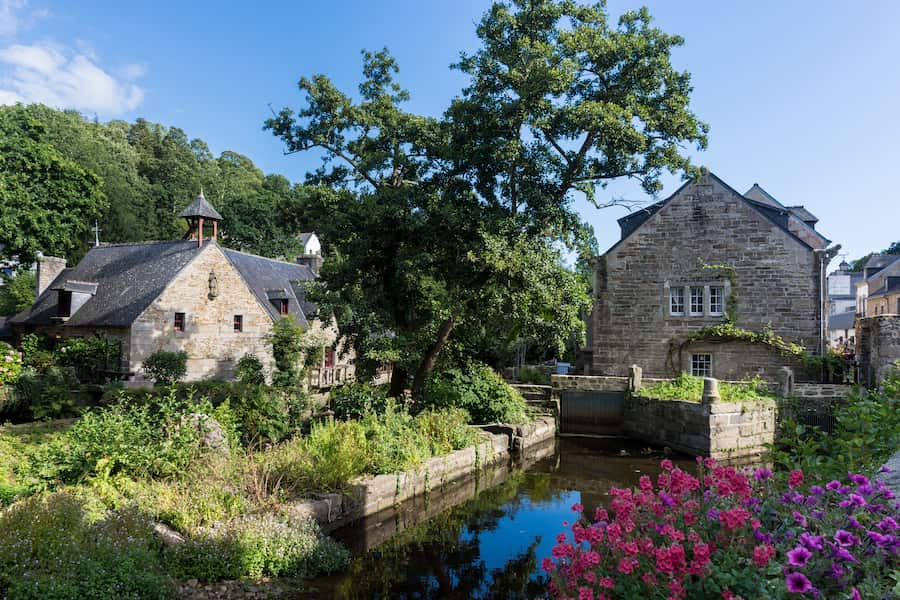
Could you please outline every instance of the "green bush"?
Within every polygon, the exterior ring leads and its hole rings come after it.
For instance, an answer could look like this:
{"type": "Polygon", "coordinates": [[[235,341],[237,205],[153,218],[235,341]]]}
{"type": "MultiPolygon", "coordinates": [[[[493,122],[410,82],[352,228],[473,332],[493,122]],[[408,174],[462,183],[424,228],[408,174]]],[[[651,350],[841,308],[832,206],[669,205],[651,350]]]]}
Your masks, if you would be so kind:
{"type": "Polygon", "coordinates": [[[788,469],[800,468],[805,472],[812,473],[824,480],[844,477],[849,473],[870,472],[876,469],[888,459],[900,445],[900,398],[885,392],[884,388],[900,384],[900,377],[888,379],[880,392],[867,392],[862,388],[856,388],[845,403],[834,405],[833,413],[835,425],[831,433],[804,426],[790,420],[783,421],[780,425],[777,445],[772,448],[774,461],[788,469]]]}
{"type": "Polygon", "coordinates": [[[446,369],[434,374],[426,385],[424,403],[426,407],[443,408],[454,407],[466,410],[475,423],[503,422],[508,423],[522,423],[529,420],[525,402],[521,395],[504,381],[501,376],[484,363],[470,362],[465,367],[446,369]]]}
{"type": "Polygon", "coordinates": [[[160,385],[169,385],[181,380],[185,375],[187,371],[187,353],[184,351],[159,351],[146,358],[143,362],[143,370],[149,379],[160,385]]]}
{"type": "MultiPolygon", "coordinates": [[[[681,372],[675,379],[643,387],[639,390],[639,395],[646,397],[665,400],[679,400],[701,402],[704,384],[703,378],[689,375],[685,372],[681,372]]],[[[721,400],[726,402],[757,401],[771,399],[775,399],[776,395],[770,391],[765,381],[757,376],[751,379],[733,383],[729,382],[719,382],[718,387],[721,400]]]]}
{"type": "Polygon", "coordinates": [[[205,433],[202,428],[187,425],[190,415],[201,414],[210,416],[222,425],[228,437],[234,433],[228,430],[233,420],[227,404],[214,409],[208,401],[179,400],[174,391],[164,397],[140,404],[123,403],[89,411],[69,429],[49,443],[31,450],[24,465],[20,469],[27,483],[34,489],[49,489],[60,482],[76,483],[88,476],[109,476],[120,473],[135,477],[162,477],[178,475],[204,451],[200,441],[205,433]]]}
{"type": "Polygon", "coordinates": [[[262,363],[259,358],[255,355],[248,353],[241,357],[236,364],[236,377],[239,382],[245,385],[263,385],[266,383],[265,378],[265,372],[262,363]]]}
{"type": "Polygon", "coordinates": [[[475,428],[467,425],[470,418],[466,410],[455,408],[440,411],[426,410],[415,417],[415,428],[428,442],[431,456],[440,456],[476,444],[478,440],[478,434],[475,428]]]}
{"type": "Polygon", "coordinates": [[[170,572],[178,578],[211,581],[246,577],[259,578],[264,576],[283,577],[307,577],[335,572],[343,568],[349,562],[349,554],[346,549],[322,534],[317,524],[311,520],[296,520],[273,515],[240,517],[219,526],[201,531],[189,541],[168,548],[165,553],[165,562],[170,572]]]}
{"type": "Polygon", "coordinates": [[[24,368],[12,391],[21,405],[27,406],[33,419],[53,419],[73,416],[77,415],[78,394],[79,382],[73,370],[68,367],[52,365],[43,372],[38,371],[32,367],[24,368]]]}
{"type": "Polygon", "coordinates": [[[370,412],[383,412],[385,405],[385,393],[381,388],[365,383],[354,382],[345,384],[332,389],[330,393],[330,407],[334,414],[335,418],[343,420],[360,419],[370,412]]]}
{"type": "Polygon", "coordinates": [[[304,391],[294,388],[279,388],[261,385],[238,385],[232,387],[232,406],[241,434],[242,443],[246,446],[250,446],[281,441],[296,432],[302,426],[304,413],[310,406],[309,396],[304,391]]]}
{"type": "Polygon", "coordinates": [[[120,342],[114,339],[96,336],[86,338],[76,338],[65,340],[57,349],[54,357],[58,365],[72,368],[81,383],[104,383],[106,378],[105,372],[118,364],[121,349],[120,342]]]}
{"type": "Polygon", "coordinates": [[[23,336],[20,345],[21,350],[23,354],[23,365],[32,368],[39,373],[45,372],[53,363],[53,355],[50,351],[50,342],[47,338],[31,333],[23,336]]]}
{"type": "Polygon", "coordinates": [[[153,535],[153,526],[147,519],[133,511],[112,512],[99,521],[90,523],[82,503],[67,493],[58,493],[24,499],[0,513],[0,596],[9,600],[28,599],[54,600],[123,598],[132,599],[159,599],[171,597],[173,591],[170,580],[161,572],[158,547],[153,535]]]}
{"type": "Polygon", "coordinates": [[[8,344],[4,342],[0,342],[0,387],[7,385],[14,384],[17,380],[22,370],[22,355],[8,344]]]}
{"type": "Polygon", "coordinates": [[[365,431],[368,447],[368,463],[365,471],[376,474],[393,473],[413,468],[431,456],[429,441],[415,425],[415,420],[409,413],[396,407],[390,400],[382,414],[369,413],[360,422],[365,431]]]}
{"type": "Polygon", "coordinates": [[[533,367],[523,366],[518,371],[518,381],[523,384],[544,385],[551,385],[551,374],[549,370],[533,367]]]}

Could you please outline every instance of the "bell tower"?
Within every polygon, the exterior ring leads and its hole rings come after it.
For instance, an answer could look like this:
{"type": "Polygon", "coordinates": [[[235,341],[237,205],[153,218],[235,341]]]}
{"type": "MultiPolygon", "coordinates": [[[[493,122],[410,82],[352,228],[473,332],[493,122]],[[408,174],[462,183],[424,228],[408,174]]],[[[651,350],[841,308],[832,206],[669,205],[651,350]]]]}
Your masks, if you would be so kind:
{"type": "Polygon", "coordinates": [[[199,194],[192,203],[179,214],[179,217],[185,218],[188,223],[189,229],[184,239],[196,239],[200,248],[203,244],[205,222],[212,222],[212,240],[217,240],[218,230],[218,223],[222,221],[222,217],[209,203],[205,198],[201,189],[199,194]]]}

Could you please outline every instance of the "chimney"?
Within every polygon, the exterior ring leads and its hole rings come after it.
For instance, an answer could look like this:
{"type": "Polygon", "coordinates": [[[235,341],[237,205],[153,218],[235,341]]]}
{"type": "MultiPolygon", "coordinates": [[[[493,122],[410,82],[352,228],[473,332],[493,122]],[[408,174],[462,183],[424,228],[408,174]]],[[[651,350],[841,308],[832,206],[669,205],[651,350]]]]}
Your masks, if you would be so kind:
{"type": "Polygon", "coordinates": [[[323,257],[319,254],[306,254],[298,257],[296,262],[299,264],[308,266],[317,277],[323,261],[323,257]]]}
{"type": "Polygon", "coordinates": [[[39,256],[36,263],[36,279],[37,283],[36,292],[38,298],[60,274],[66,267],[66,259],[52,256],[39,256]]]}

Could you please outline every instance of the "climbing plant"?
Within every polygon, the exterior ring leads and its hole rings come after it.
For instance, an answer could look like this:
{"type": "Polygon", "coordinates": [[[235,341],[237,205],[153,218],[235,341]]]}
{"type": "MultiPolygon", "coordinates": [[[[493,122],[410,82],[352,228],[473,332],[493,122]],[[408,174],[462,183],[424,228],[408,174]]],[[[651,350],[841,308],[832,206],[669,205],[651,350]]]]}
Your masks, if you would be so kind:
{"type": "Polygon", "coordinates": [[[724,323],[735,323],[737,315],[737,303],[738,299],[737,295],[736,268],[732,265],[726,263],[714,264],[706,264],[701,261],[701,269],[722,273],[728,280],[730,284],[729,294],[726,300],[724,314],[724,323]]]}

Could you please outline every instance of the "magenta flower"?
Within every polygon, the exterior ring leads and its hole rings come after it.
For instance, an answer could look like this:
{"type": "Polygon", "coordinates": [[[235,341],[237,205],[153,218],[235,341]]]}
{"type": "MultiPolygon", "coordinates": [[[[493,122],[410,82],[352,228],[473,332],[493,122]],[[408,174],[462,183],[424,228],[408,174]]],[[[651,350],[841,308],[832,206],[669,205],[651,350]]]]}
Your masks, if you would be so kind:
{"type": "Polygon", "coordinates": [[[844,574],[844,570],[842,565],[836,563],[832,563],[830,570],[830,576],[838,582],[844,574]]]}
{"type": "Polygon", "coordinates": [[[808,561],[812,556],[811,552],[801,545],[802,546],[797,546],[792,550],[787,553],[788,562],[791,566],[798,567],[806,565],[808,561]]]}
{"type": "Polygon", "coordinates": [[[773,473],[771,469],[764,467],[756,469],[754,474],[755,480],[762,481],[770,478],[773,473]]]}
{"type": "Polygon", "coordinates": [[[859,538],[858,537],[845,530],[838,530],[834,536],[835,541],[842,546],[852,546],[859,542],[859,538]]]}
{"type": "Polygon", "coordinates": [[[839,481],[833,480],[826,484],[826,489],[830,491],[836,491],[840,489],[841,488],[841,484],[839,481]]]}
{"type": "Polygon", "coordinates": [[[887,516],[877,524],[877,527],[883,531],[892,531],[898,529],[898,525],[894,518],[887,516]]]}
{"type": "Polygon", "coordinates": [[[792,515],[794,519],[797,524],[804,528],[808,527],[808,523],[806,517],[802,514],[797,511],[793,511],[792,515]]]}
{"type": "Polygon", "coordinates": [[[811,551],[820,551],[824,549],[824,537],[817,535],[812,535],[808,532],[803,532],[798,539],[798,541],[811,551]]]}
{"type": "Polygon", "coordinates": [[[865,505],[866,503],[865,499],[860,495],[851,493],[848,498],[848,499],[840,502],[839,506],[843,508],[850,508],[861,507],[865,505]]]}
{"type": "Polygon", "coordinates": [[[861,600],[861,596],[857,589],[854,587],[852,590],[851,600],[861,600]]]}
{"type": "Polygon", "coordinates": [[[811,485],[810,492],[814,495],[819,496],[823,495],[826,491],[822,487],[817,485],[813,485],[812,487],[811,485]]]}
{"type": "Polygon", "coordinates": [[[892,472],[892,469],[885,464],[881,466],[878,472],[881,473],[888,473],[892,472]]]}
{"type": "Polygon", "coordinates": [[[859,485],[868,485],[869,481],[867,477],[861,474],[856,474],[848,473],[848,477],[854,484],[859,485]]]}
{"type": "Polygon", "coordinates": [[[788,574],[785,581],[788,591],[795,593],[804,593],[812,589],[812,585],[809,579],[801,573],[793,572],[788,574]]]}

